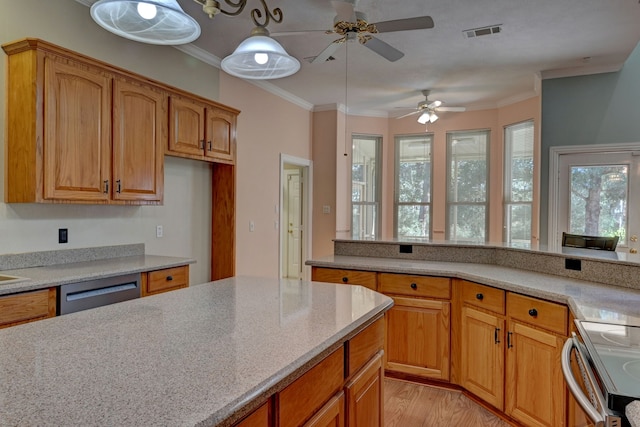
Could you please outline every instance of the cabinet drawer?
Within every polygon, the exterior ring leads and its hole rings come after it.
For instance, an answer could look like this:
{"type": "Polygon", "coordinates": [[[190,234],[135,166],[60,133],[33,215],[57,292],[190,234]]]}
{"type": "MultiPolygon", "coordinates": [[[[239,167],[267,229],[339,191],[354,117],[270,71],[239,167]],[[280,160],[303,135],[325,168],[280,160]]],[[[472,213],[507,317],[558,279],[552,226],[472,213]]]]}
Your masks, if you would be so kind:
{"type": "Polygon", "coordinates": [[[278,418],[280,427],[293,427],[300,426],[322,407],[327,401],[341,389],[344,381],[344,349],[340,347],[283,390],[278,395],[278,418]]]}
{"type": "Polygon", "coordinates": [[[568,313],[567,307],[559,304],[508,292],[507,295],[507,316],[548,330],[563,335],[567,335],[568,313]]]}
{"type": "Polygon", "coordinates": [[[314,267],[312,270],[312,280],[315,281],[361,285],[371,289],[376,290],[376,285],[377,281],[375,272],[342,269],[322,268],[318,268],[314,267]]]}
{"type": "Polygon", "coordinates": [[[462,287],[462,302],[468,304],[481,308],[492,311],[499,314],[505,314],[505,292],[506,291],[475,283],[466,281],[461,281],[460,283],[462,287]]]}
{"type": "Polygon", "coordinates": [[[165,269],[148,272],[146,275],[146,281],[143,280],[142,293],[143,296],[183,288],[188,286],[189,278],[189,265],[165,269]]]}
{"type": "Polygon", "coordinates": [[[416,276],[410,275],[386,273],[380,273],[379,278],[380,283],[379,288],[380,292],[392,294],[411,296],[450,299],[451,290],[450,279],[441,277],[416,276]]]}
{"type": "Polygon", "coordinates": [[[56,288],[45,289],[0,297],[0,328],[13,325],[56,316],[56,288]]]}

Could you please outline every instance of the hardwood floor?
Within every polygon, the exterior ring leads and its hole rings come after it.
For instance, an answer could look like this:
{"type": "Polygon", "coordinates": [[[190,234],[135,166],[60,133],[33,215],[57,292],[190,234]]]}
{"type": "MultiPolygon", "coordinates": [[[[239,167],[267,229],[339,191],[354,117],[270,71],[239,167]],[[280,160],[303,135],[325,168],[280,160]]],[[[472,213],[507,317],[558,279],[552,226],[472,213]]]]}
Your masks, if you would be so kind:
{"type": "Polygon", "coordinates": [[[433,426],[444,427],[509,427],[510,425],[465,396],[461,392],[437,388],[394,379],[386,378],[384,386],[384,398],[385,412],[384,417],[385,427],[429,427],[433,426]]]}

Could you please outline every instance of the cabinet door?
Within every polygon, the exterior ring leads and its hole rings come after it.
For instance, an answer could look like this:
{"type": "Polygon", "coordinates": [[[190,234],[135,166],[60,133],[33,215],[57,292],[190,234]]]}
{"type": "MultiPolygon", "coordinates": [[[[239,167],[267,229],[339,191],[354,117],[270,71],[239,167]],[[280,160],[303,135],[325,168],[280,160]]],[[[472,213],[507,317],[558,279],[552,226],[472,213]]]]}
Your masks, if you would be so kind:
{"type": "Polygon", "coordinates": [[[175,96],[170,97],[169,126],[169,151],[202,157],[205,147],[205,109],[204,105],[193,101],[186,100],[175,96]]]}
{"type": "Polygon", "coordinates": [[[226,162],[233,162],[235,158],[235,141],[236,119],[235,115],[229,112],[213,107],[208,107],[206,111],[205,146],[205,157],[226,162]]]}
{"type": "Polygon", "coordinates": [[[340,391],[340,393],[328,401],[309,421],[304,424],[304,427],[344,427],[345,423],[345,404],[344,393],[340,391]]]}
{"type": "Polygon", "coordinates": [[[255,410],[248,416],[238,423],[233,426],[235,427],[271,427],[271,418],[269,412],[269,402],[267,402],[255,410]]]}
{"type": "Polygon", "coordinates": [[[77,200],[97,202],[110,200],[106,190],[111,170],[111,77],[70,61],[65,62],[45,56],[44,153],[43,167],[44,191],[44,198],[55,200],[77,200]]]}
{"type": "Polygon", "coordinates": [[[394,297],[394,306],[386,313],[387,337],[385,343],[386,361],[386,369],[420,376],[449,381],[450,351],[450,302],[442,301],[394,297]]]}
{"type": "Polygon", "coordinates": [[[526,426],[547,427],[560,427],[565,425],[566,390],[561,370],[561,354],[564,338],[526,325],[514,320],[509,319],[507,342],[506,394],[505,399],[506,413],[526,426]]]}
{"type": "Polygon", "coordinates": [[[350,427],[377,427],[383,425],[383,403],[384,373],[382,363],[382,352],[380,352],[345,385],[347,413],[348,419],[346,424],[350,427]]]}
{"type": "Polygon", "coordinates": [[[167,97],[164,93],[136,83],[122,80],[114,80],[113,128],[113,175],[112,196],[114,200],[129,201],[154,201],[161,202],[163,198],[163,173],[164,150],[167,134],[167,97]]]}
{"type": "Polygon", "coordinates": [[[462,308],[461,353],[461,385],[466,389],[498,409],[503,411],[504,405],[504,323],[504,319],[493,314],[489,314],[466,306],[462,308]]]}

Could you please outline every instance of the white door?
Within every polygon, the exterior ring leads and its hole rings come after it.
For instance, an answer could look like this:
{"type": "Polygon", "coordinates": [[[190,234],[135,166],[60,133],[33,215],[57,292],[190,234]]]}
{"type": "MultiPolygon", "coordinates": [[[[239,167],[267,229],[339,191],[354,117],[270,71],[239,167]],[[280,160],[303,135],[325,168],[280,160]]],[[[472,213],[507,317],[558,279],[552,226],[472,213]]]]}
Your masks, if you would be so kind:
{"type": "Polygon", "coordinates": [[[629,151],[614,152],[582,153],[560,154],[558,163],[557,232],[556,241],[559,242],[563,231],[574,234],[597,236],[620,236],[617,251],[635,250],[640,226],[640,154],[629,151]]]}
{"type": "Polygon", "coordinates": [[[301,242],[303,229],[302,224],[302,196],[301,169],[286,170],[285,194],[284,195],[285,213],[284,217],[285,221],[284,228],[287,234],[285,239],[286,245],[285,255],[286,259],[284,276],[288,278],[302,279],[302,247],[301,242]]]}

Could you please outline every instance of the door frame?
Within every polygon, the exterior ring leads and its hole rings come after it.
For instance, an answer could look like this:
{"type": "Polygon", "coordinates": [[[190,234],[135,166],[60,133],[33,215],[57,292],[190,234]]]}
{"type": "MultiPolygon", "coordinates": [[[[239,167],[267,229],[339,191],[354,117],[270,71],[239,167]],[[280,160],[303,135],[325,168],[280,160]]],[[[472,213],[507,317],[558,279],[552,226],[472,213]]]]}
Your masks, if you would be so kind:
{"type": "Polygon", "coordinates": [[[283,278],[283,261],[285,257],[284,251],[286,243],[284,240],[282,231],[283,227],[284,193],[284,183],[286,178],[285,167],[287,165],[295,166],[302,170],[302,177],[301,182],[303,187],[302,208],[301,216],[303,223],[303,231],[301,239],[302,259],[302,280],[310,280],[311,274],[311,268],[305,265],[305,261],[311,257],[312,249],[312,202],[313,198],[312,191],[313,161],[281,153],[280,158],[279,187],[279,207],[278,211],[279,215],[279,250],[278,265],[279,277],[283,278]]]}
{"type": "Polygon", "coordinates": [[[640,152],[640,142],[632,143],[601,144],[587,145],[558,146],[550,148],[549,161],[549,199],[548,222],[548,249],[554,251],[560,250],[560,243],[556,237],[558,236],[558,203],[557,198],[560,190],[559,173],[560,155],[571,154],[588,154],[610,152],[640,152]]]}

